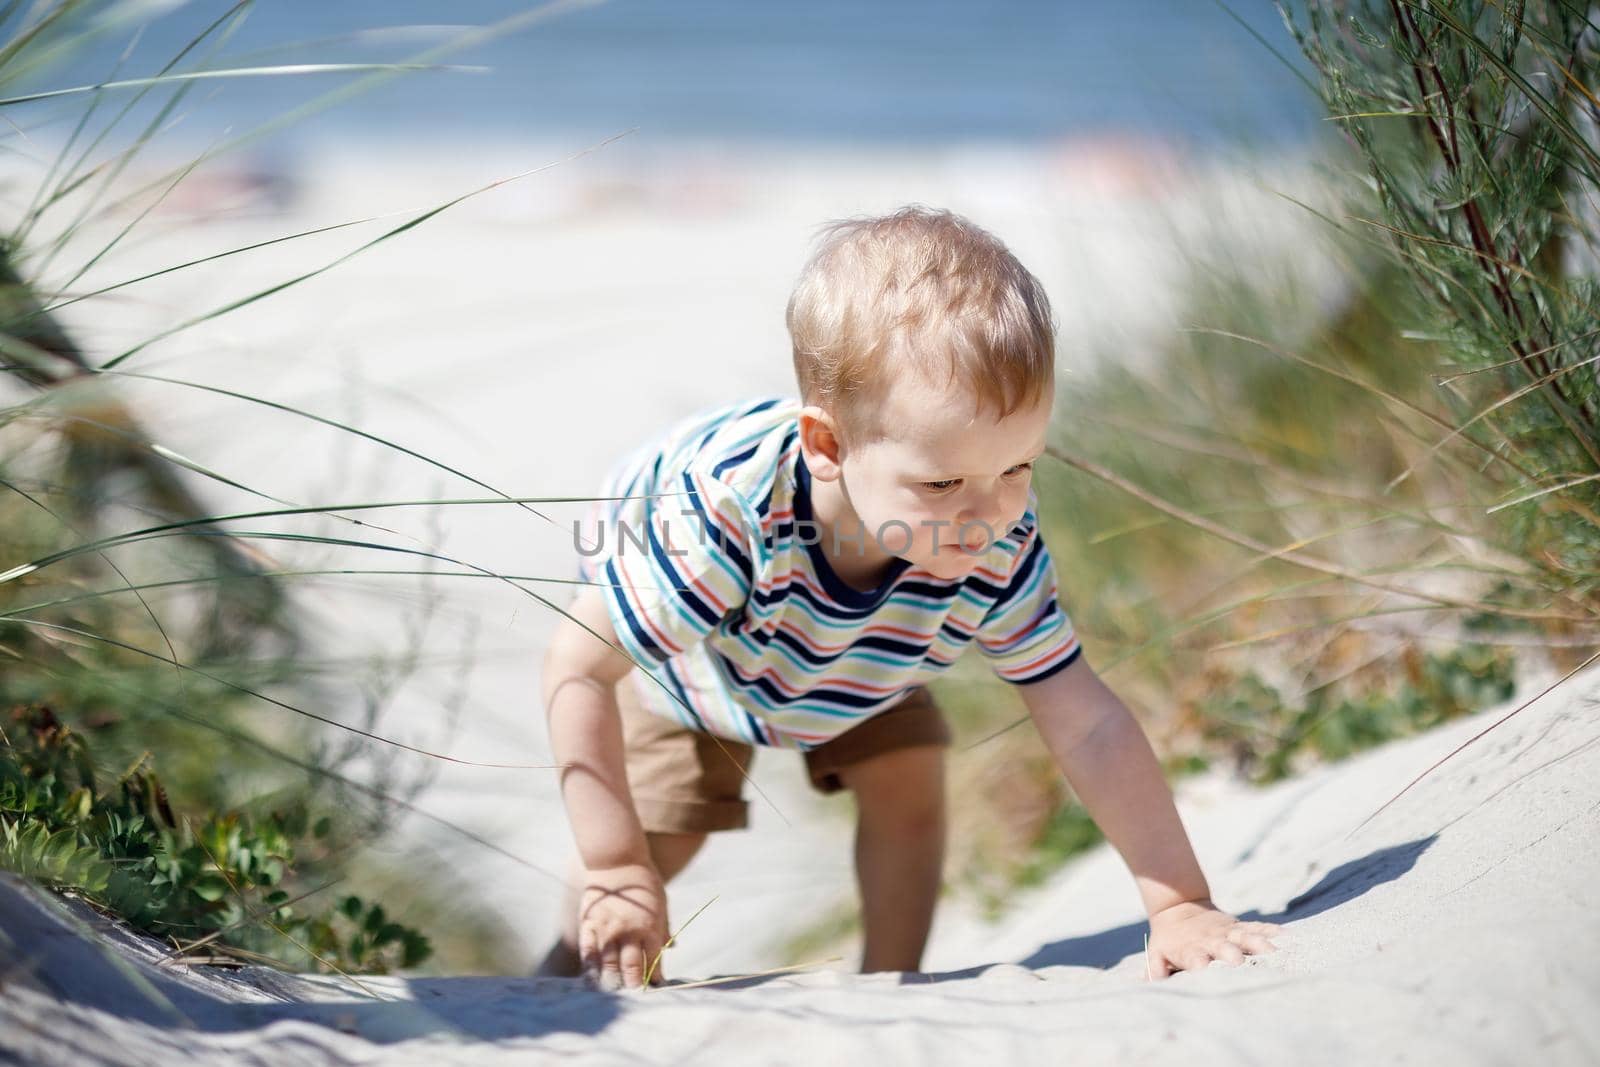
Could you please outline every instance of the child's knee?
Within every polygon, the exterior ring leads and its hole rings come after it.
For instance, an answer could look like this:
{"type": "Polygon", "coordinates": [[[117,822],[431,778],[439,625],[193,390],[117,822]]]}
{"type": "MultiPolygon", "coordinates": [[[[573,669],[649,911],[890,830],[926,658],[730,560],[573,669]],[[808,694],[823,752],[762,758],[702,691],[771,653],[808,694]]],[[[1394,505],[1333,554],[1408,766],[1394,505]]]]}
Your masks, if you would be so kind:
{"type": "Polygon", "coordinates": [[[845,783],[855,794],[862,823],[906,837],[942,836],[945,828],[945,799],[942,748],[928,746],[888,753],[870,762],[877,766],[857,768],[858,773],[845,776],[845,783]]]}
{"type": "Polygon", "coordinates": [[[903,834],[919,837],[943,836],[945,831],[946,813],[942,791],[923,794],[908,791],[906,795],[898,800],[885,814],[887,820],[893,823],[903,834]]]}

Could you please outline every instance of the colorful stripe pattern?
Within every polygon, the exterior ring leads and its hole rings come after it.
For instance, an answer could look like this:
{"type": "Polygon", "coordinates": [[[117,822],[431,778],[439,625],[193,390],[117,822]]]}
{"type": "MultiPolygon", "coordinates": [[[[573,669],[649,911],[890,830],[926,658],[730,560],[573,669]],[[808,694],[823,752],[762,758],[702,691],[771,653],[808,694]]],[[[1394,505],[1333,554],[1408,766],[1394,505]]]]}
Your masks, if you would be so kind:
{"type": "Polygon", "coordinates": [[[964,578],[946,581],[899,560],[876,591],[858,591],[835,577],[821,548],[796,535],[810,517],[809,476],[798,449],[798,400],[787,398],[737,405],[680,423],[664,443],[638,450],[618,466],[601,495],[626,499],[598,501],[587,522],[580,576],[606,587],[609,613],[621,646],[661,684],[642,686],[643,706],[689,725],[748,743],[802,749],[816,746],[896,703],[905,692],[950,668],[966,645],[976,643],[1000,677],[1017,684],[1039,681],[1067,667],[1081,652],[1070,620],[1059,604],[1055,572],[1031,508],[964,578]]]}

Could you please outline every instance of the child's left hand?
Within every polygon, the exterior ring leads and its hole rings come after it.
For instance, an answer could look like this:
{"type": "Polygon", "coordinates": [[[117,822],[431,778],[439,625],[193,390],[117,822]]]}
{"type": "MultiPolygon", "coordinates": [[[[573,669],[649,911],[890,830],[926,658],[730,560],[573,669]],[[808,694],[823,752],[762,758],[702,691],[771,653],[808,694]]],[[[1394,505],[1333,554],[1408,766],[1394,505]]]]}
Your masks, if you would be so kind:
{"type": "Polygon", "coordinates": [[[1275,951],[1271,937],[1281,931],[1277,925],[1259,922],[1242,922],[1233,916],[1218,910],[1208,901],[1190,901],[1171,906],[1149,917],[1151,932],[1147,948],[1147,979],[1161,979],[1176,971],[1203,969],[1215,959],[1234,966],[1242,963],[1245,956],[1275,951]]]}

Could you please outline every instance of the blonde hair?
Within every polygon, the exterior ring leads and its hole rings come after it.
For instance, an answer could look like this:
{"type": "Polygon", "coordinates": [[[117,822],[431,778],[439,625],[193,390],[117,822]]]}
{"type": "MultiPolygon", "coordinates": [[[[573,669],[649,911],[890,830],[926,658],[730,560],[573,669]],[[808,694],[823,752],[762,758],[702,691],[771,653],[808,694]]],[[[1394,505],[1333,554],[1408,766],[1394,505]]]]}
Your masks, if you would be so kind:
{"type": "Polygon", "coordinates": [[[936,382],[947,369],[949,382],[960,381],[976,399],[979,408],[1003,418],[1040,400],[1053,385],[1054,331],[1049,302],[1041,285],[996,237],[954,213],[911,205],[887,216],[839,221],[824,227],[817,250],[803,270],[786,310],[801,398],[832,412],[850,436],[870,438],[882,433],[871,417],[889,382],[909,368],[936,382]]]}

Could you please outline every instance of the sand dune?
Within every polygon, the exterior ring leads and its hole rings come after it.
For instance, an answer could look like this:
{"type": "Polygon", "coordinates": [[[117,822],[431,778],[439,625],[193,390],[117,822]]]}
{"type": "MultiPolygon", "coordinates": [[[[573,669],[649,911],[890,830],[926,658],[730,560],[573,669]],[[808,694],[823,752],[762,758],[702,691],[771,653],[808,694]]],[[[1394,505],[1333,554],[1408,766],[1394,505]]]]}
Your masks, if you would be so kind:
{"type": "Polygon", "coordinates": [[[931,974],[859,976],[829,970],[638,993],[600,994],[574,981],[491,978],[363,979],[364,991],[348,981],[285,976],[251,967],[234,972],[157,967],[161,947],[6,879],[0,882],[0,938],[7,964],[0,1001],[0,1050],[36,1063],[489,1064],[581,1055],[590,1063],[1237,1063],[1594,1063],[1600,1056],[1600,853],[1600,715],[1600,672],[1581,675],[1486,734],[1369,820],[1403,785],[1506,712],[1504,707],[1264,790],[1226,786],[1186,790],[1179,801],[1221,903],[1286,925],[1280,952],[1245,965],[1142,983],[1141,931],[1126,873],[1104,848],[1069,866],[995,926],[954,915],[935,931],[931,974]]]}

